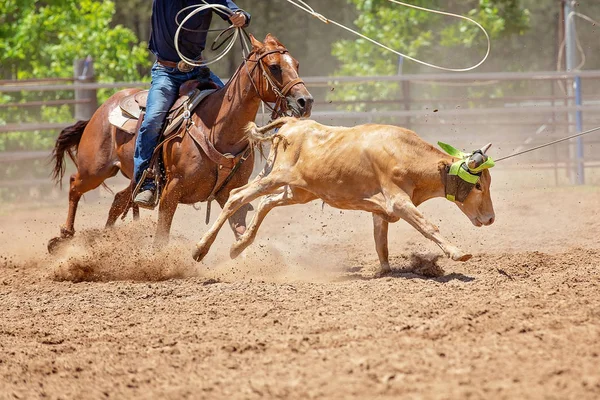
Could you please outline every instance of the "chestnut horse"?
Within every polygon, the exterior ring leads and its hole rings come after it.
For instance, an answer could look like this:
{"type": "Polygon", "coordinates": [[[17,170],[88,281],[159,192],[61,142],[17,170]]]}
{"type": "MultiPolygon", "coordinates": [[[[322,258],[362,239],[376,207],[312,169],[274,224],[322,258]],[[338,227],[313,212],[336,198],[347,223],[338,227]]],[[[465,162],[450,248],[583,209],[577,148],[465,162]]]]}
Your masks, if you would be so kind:
{"type": "MultiPolygon", "coordinates": [[[[217,151],[223,154],[239,155],[249,146],[244,129],[248,123],[255,120],[261,101],[279,104],[284,110],[289,108],[295,116],[309,116],[313,100],[304,83],[298,76],[298,63],[275,37],[269,34],[263,43],[251,36],[252,50],[227,85],[209,96],[193,111],[191,129],[201,129],[217,151]]],[[[132,179],[135,136],[111,125],[108,119],[110,113],[119,103],[122,98],[140,89],[125,89],[110,97],[95,113],[89,121],[82,121],[62,131],[57,140],[54,151],[54,176],[59,182],[64,174],[64,158],[66,151],[77,166],[77,172],[70,177],[69,208],[66,223],[61,229],[61,236],[51,240],[48,246],[50,251],[62,240],[72,237],[75,233],[74,224],[78,203],[83,194],[100,186],[107,179],[114,176],[120,171],[128,178],[132,179]]],[[[162,157],[165,169],[165,184],[159,201],[159,214],[155,242],[160,245],[168,240],[172,219],[179,203],[190,204],[206,201],[213,192],[217,183],[219,166],[209,157],[188,133],[168,142],[163,149],[162,157]]],[[[222,207],[228,199],[230,191],[247,183],[254,167],[253,152],[249,152],[248,158],[213,197],[222,207]]],[[[130,207],[133,185],[116,194],[108,215],[106,227],[113,226],[119,216],[130,207]]],[[[230,224],[237,238],[246,231],[246,215],[250,207],[246,207],[230,218],[230,224]]]]}

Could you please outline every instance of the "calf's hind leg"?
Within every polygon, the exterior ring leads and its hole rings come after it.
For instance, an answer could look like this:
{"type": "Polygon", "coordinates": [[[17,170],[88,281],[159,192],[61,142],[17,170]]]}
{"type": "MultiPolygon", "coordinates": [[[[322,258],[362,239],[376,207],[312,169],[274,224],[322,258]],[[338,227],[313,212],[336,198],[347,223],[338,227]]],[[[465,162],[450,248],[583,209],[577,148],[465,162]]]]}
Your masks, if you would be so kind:
{"type": "Polygon", "coordinates": [[[403,219],[415,228],[426,237],[438,245],[448,257],[455,261],[468,261],[473,255],[464,252],[446,240],[440,233],[438,227],[428,221],[412,203],[408,198],[399,198],[394,203],[394,215],[403,219]]]}
{"type": "Polygon", "coordinates": [[[235,258],[253,242],[260,226],[266,216],[273,208],[278,207],[296,204],[303,204],[318,198],[313,194],[301,189],[286,186],[280,189],[276,193],[265,196],[261,201],[256,212],[253,217],[245,233],[237,241],[232,244],[230,251],[231,258],[235,258]]]}
{"type": "Polygon", "coordinates": [[[374,234],[376,249],[380,263],[380,269],[377,273],[382,274],[387,273],[391,271],[389,264],[388,237],[388,229],[389,223],[384,218],[377,214],[373,213],[374,234]]]}

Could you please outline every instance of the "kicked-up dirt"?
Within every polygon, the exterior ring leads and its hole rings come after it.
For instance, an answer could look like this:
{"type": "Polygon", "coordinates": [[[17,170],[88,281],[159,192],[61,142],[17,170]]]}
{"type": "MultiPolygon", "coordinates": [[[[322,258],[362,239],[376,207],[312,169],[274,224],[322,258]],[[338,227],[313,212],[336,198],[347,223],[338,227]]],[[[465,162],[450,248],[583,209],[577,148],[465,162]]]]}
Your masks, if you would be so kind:
{"type": "Polygon", "coordinates": [[[234,236],[225,228],[204,263],[197,264],[190,258],[193,245],[205,230],[203,213],[181,205],[174,223],[174,238],[167,248],[157,253],[152,249],[153,213],[145,212],[138,224],[128,220],[112,231],[101,231],[108,208],[105,200],[81,204],[76,237],[56,256],[47,256],[44,247],[67,215],[65,206],[13,210],[0,217],[0,398],[169,398],[244,399],[371,398],[600,399],[600,188],[512,189],[502,184],[492,187],[498,221],[490,227],[475,229],[453,204],[437,199],[421,207],[428,218],[439,225],[443,234],[475,257],[463,264],[439,258],[441,251],[402,221],[389,227],[393,273],[379,279],[372,274],[378,264],[369,214],[336,210],[318,203],[275,210],[267,218],[257,240],[240,260],[228,260],[228,248],[234,236]]]}

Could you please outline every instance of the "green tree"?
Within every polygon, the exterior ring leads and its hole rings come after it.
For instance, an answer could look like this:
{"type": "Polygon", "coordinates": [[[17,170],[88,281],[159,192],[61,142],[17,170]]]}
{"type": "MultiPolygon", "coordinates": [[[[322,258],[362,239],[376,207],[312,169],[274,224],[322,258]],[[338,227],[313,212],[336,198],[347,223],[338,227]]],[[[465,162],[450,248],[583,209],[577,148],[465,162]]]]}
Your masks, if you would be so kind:
{"type": "MultiPolygon", "coordinates": [[[[105,82],[141,80],[149,65],[144,43],[140,42],[131,30],[120,25],[110,26],[115,10],[113,1],[72,0],[37,1],[33,0],[0,0],[0,54],[4,54],[0,62],[0,75],[7,79],[17,79],[63,77],[73,77],[73,60],[92,56],[98,81],[105,82]]],[[[73,120],[70,107],[20,107],[0,108],[0,124],[36,121],[55,122],[65,122],[73,120]]],[[[25,132],[0,135],[0,150],[48,148],[56,132],[25,132]]],[[[73,95],[72,91],[58,92],[32,92],[12,94],[6,93],[0,97],[0,103],[15,103],[37,100],[71,99],[73,95]]],[[[99,92],[99,100],[103,101],[110,93],[99,92]]]]}
{"type": "MultiPolygon", "coordinates": [[[[463,68],[475,64],[483,56],[487,43],[483,34],[475,25],[466,21],[401,6],[385,0],[348,0],[360,12],[355,24],[360,32],[405,54],[440,65],[455,68],[463,68]]],[[[522,35],[529,27],[529,12],[522,5],[520,0],[467,0],[443,1],[419,0],[411,3],[417,5],[440,10],[450,10],[459,14],[467,14],[486,28],[494,44],[500,39],[516,35],[522,35]]],[[[341,67],[336,71],[336,75],[366,76],[371,75],[393,75],[398,73],[399,61],[397,56],[363,39],[337,41],[333,46],[333,55],[341,62],[341,67]]],[[[345,85],[331,95],[336,99],[352,100],[375,99],[387,99],[395,97],[398,91],[398,85],[387,83],[345,85]]],[[[433,72],[430,68],[408,61],[403,66],[404,73],[433,72]]],[[[502,54],[510,49],[503,50],[500,46],[493,46],[493,58],[502,58],[502,54]]],[[[493,69],[494,62],[488,62],[482,66],[480,70],[493,69]]]]}

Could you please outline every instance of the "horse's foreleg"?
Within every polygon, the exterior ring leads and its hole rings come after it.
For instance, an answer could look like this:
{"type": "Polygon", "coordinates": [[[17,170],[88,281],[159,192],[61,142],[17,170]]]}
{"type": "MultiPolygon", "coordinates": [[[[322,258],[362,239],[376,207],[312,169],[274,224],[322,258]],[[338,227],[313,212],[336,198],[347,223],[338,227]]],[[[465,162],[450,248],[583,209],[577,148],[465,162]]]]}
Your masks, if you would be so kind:
{"type": "Polygon", "coordinates": [[[119,216],[123,214],[127,210],[130,205],[131,198],[132,194],[132,187],[130,184],[127,188],[115,194],[113,202],[110,209],[107,221],[105,227],[108,228],[114,226],[115,223],[119,216]]]}
{"type": "Polygon", "coordinates": [[[171,225],[180,198],[179,179],[175,178],[168,181],[161,195],[159,206],[159,212],[156,235],[155,238],[155,246],[160,247],[168,243],[171,225]]]}
{"type": "MultiPolygon", "coordinates": [[[[248,213],[252,207],[249,203],[242,206],[232,215],[228,219],[229,224],[235,236],[236,241],[245,233],[247,224],[246,219],[248,213]]],[[[216,200],[223,209],[228,199],[228,195],[219,195],[216,200]]]]}

